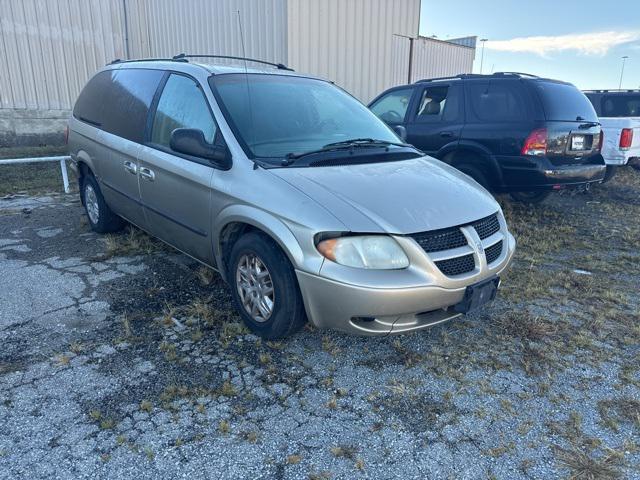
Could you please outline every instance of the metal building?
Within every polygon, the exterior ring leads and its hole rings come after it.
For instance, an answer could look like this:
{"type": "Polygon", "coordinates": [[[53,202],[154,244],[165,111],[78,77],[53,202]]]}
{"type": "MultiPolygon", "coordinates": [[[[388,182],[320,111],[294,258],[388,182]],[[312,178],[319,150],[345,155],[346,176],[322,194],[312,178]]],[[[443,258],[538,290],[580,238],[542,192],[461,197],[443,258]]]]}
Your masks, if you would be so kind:
{"type": "Polygon", "coordinates": [[[169,57],[181,52],[237,55],[284,63],[297,70],[330,79],[366,103],[385,88],[420,78],[470,72],[475,54],[475,37],[445,42],[418,36],[421,0],[0,0],[0,116],[0,146],[15,143],[48,143],[59,133],[82,86],[97,69],[116,58],[169,57]]]}

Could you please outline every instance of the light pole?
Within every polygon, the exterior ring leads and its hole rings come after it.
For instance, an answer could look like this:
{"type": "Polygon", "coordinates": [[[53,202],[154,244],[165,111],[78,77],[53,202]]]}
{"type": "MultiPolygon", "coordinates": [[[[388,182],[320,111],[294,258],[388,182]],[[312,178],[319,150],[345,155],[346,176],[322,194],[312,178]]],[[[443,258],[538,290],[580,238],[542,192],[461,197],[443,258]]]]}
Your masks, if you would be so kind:
{"type": "Polygon", "coordinates": [[[484,54],[485,42],[489,39],[485,38],[483,38],[479,40],[482,43],[481,56],[480,75],[481,74],[483,73],[483,64],[484,54]]]}
{"type": "Polygon", "coordinates": [[[621,89],[623,78],[624,70],[626,61],[629,57],[625,55],[626,56],[621,57],[622,59],[622,64],[620,78],[619,85],[619,89],[621,89]]]}

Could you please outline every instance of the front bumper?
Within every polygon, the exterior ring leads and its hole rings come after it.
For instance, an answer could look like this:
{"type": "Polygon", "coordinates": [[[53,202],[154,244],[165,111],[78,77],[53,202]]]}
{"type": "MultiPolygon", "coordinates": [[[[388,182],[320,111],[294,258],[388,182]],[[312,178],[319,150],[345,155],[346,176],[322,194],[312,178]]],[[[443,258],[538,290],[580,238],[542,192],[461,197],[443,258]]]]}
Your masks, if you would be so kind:
{"type": "Polygon", "coordinates": [[[555,164],[545,157],[502,157],[498,159],[503,173],[503,185],[505,191],[522,191],[545,190],[584,185],[584,184],[601,182],[605,177],[606,167],[602,156],[598,155],[587,162],[572,164],[555,164]]]}
{"type": "MultiPolygon", "coordinates": [[[[354,276],[349,283],[297,270],[296,272],[308,317],[313,324],[319,328],[328,328],[361,335],[384,335],[401,333],[423,329],[460,316],[452,307],[462,301],[467,286],[480,282],[495,275],[500,275],[511,263],[515,249],[515,240],[511,234],[506,233],[505,238],[506,247],[500,257],[490,265],[484,265],[480,270],[462,278],[452,280],[442,274],[429,276],[430,280],[425,285],[407,286],[392,288],[388,283],[383,287],[356,284],[354,276]]],[[[398,275],[402,271],[388,271],[390,275],[398,275]]]]}

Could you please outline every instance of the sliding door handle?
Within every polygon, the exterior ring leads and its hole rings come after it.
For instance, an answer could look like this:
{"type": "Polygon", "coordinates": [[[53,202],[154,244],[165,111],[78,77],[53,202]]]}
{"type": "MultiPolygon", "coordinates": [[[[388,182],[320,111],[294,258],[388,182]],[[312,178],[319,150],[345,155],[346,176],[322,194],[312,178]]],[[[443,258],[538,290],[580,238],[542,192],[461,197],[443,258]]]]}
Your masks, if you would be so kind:
{"type": "Polygon", "coordinates": [[[139,172],[140,176],[150,181],[154,181],[155,177],[155,173],[151,170],[147,168],[143,167],[142,166],[139,170],[139,172]]]}
{"type": "Polygon", "coordinates": [[[133,162],[129,161],[125,161],[124,163],[124,167],[126,171],[132,174],[136,175],[138,170],[137,167],[137,165],[133,162]]]}

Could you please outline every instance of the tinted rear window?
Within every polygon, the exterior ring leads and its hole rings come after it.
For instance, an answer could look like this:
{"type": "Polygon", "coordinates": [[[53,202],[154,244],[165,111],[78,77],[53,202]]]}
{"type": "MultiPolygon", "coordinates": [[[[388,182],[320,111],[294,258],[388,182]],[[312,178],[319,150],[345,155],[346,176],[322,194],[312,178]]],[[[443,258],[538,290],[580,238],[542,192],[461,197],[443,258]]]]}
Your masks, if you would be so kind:
{"type": "Polygon", "coordinates": [[[602,98],[601,109],[603,117],[640,117],[640,93],[638,94],[612,95],[607,95],[602,98]]]}
{"type": "Polygon", "coordinates": [[[545,114],[547,120],[568,121],[597,121],[597,115],[592,105],[585,95],[573,85],[551,82],[543,82],[537,81],[533,83],[539,95],[545,114]]]}
{"type": "Polygon", "coordinates": [[[99,73],[92,78],[80,94],[73,111],[75,117],[81,120],[95,125],[105,131],[138,143],[143,141],[147,118],[150,105],[164,72],[160,70],[130,69],[110,70],[99,73]]]}
{"type": "Polygon", "coordinates": [[[468,115],[471,121],[488,122],[509,122],[526,120],[529,115],[527,98],[526,93],[520,82],[512,81],[474,81],[467,83],[466,88],[467,93],[468,115]]]}

